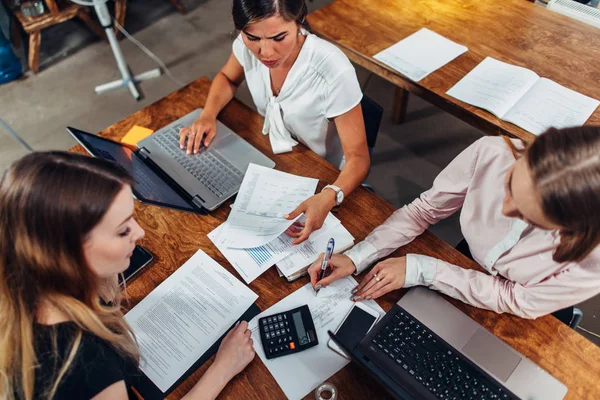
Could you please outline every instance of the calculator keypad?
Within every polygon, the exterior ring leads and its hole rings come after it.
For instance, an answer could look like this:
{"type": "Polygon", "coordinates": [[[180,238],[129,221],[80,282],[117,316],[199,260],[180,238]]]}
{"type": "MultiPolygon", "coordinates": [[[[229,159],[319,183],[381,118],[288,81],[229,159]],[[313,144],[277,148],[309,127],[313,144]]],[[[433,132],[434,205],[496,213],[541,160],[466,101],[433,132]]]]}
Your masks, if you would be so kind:
{"type": "Polygon", "coordinates": [[[286,314],[281,314],[261,319],[261,329],[266,340],[263,347],[265,348],[268,358],[275,357],[287,353],[296,349],[296,344],[294,341],[292,331],[294,327],[286,314]]]}

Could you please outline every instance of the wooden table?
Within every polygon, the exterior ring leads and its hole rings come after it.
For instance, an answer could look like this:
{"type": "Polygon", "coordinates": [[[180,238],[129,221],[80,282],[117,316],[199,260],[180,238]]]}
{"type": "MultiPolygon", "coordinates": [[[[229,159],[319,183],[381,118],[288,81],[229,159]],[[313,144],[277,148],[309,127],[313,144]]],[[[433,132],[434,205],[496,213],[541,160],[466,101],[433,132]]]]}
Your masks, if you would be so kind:
{"type": "MultiPolygon", "coordinates": [[[[564,382],[569,388],[568,399],[600,398],[600,390],[597,380],[600,375],[600,350],[593,344],[551,316],[532,321],[473,308],[452,300],[458,307],[523,354],[564,382]]],[[[155,255],[155,262],[128,285],[127,292],[131,300],[128,307],[133,307],[188,259],[200,248],[239,278],[237,273],[206,236],[226,219],[229,211],[230,200],[208,216],[200,216],[136,203],[135,217],[147,233],[141,243],[155,255]]],[[[340,171],[302,145],[297,145],[292,153],[273,155],[268,138],[260,133],[264,119],[235,99],[220,114],[219,119],[275,161],[278,170],[320,179],[319,189],[327,183],[333,182],[340,171]]],[[[187,86],[101,132],[102,136],[118,140],[135,124],[156,130],[198,107],[204,106],[211,81],[207,78],[201,78],[187,86]]],[[[357,240],[361,240],[376,226],[382,223],[394,210],[393,206],[367,190],[360,188],[344,202],[337,216],[357,240]]],[[[221,394],[221,398],[262,400],[276,398],[285,398],[283,393],[258,356],[249,366],[231,382],[221,394]]],[[[350,364],[330,379],[340,391],[341,399],[389,398],[384,390],[365,376],[359,368],[350,364]]],[[[480,269],[478,265],[427,231],[407,246],[394,253],[396,257],[410,252],[433,256],[464,267],[480,269]]],[[[283,281],[272,268],[250,284],[250,288],[259,295],[258,305],[263,311],[308,282],[306,277],[290,284],[283,281]]],[[[169,398],[180,399],[198,380],[211,363],[211,359],[182,384],[169,398]]],[[[400,291],[387,295],[378,302],[387,312],[403,293],[400,291]]],[[[82,147],[78,146],[72,150],[85,153],[82,147]]]]}
{"type": "MultiPolygon", "coordinates": [[[[523,0],[336,0],[332,3],[310,14],[308,20],[316,34],[340,47],[353,62],[393,83],[400,88],[417,95],[488,134],[505,134],[531,141],[534,135],[487,112],[446,95],[447,91],[487,56],[515,65],[529,68],[541,76],[593,98],[600,99],[600,70],[597,65],[600,58],[600,31],[596,28],[523,0]],[[469,51],[418,82],[414,82],[393,69],[374,59],[374,55],[424,27],[428,28],[450,39],[468,47],[469,51]]],[[[400,112],[405,105],[407,92],[399,92],[394,107],[400,112]]],[[[587,120],[587,124],[600,124],[600,108],[587,120]]]]}

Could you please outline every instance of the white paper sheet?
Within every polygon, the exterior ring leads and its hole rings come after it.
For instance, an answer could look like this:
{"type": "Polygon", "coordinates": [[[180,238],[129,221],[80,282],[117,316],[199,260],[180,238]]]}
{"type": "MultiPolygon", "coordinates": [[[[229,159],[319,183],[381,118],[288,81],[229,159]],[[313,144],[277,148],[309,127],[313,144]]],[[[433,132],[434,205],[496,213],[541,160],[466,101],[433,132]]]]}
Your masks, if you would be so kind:
{"type": "MultiPolygon", "coordinates": [[[[250,321],[249,327],[252,331],[255,351],[267,367],[287,397],[292,400],[300,399],[342,368],[347,364],[348,360],[331,350],[327,345],[329,338],[327,331],[336,329],[354,304],[350,299],[352,289],[358,284],[351,276],[339,280],[320,291],[317,297],[310,283],[285,298],[250,321]],[[319,345],[301,352],[269,360],[265,357],[258,328],[258,321],[260,317],[290,310],[306,304],[309,306],[317,333],[319,345]]],[[[378,304],[371,300],[364,303],[384,314],[384,312],[378,304]]]]}
{"type": "Polygon", "coordinates": [[[318,183],[317,179],[302,177],[267,168],[250,163],[234,205],[226,222],[220,231],[216,241],[222,246],[237,248],[252,248],[264,245],[275,239],[295,221],[287,220],[283,217],[290,213],[301,203],[314,194],[318,183]]]}
{"type": "Polygon", "coordinates": [[[292,253],[287,257],[276,263],[279,270],[288,278],[315,261],[321,253],[325,252],[328,240],[333,237],[335,241],[334,253],[340,253],[351,247],[354,243],[354,238],[346,228],[340,223],[324,231],[318,236],[313,237],[312,235],[304,242],[299,246],[297,250],[292,253]]]}
{"type": "Polygon", "coordinates": [[[258,297],[258,296],[202,251],[198,250],[191,258],[130,311],[124,316],[135,332],[142,358],[141,369],[160,390],[164,392],[170,387],[236,322],[258,297]]]}
{"type": "Polygon", "coordinates": [[[468,51],[467,47],[458,44],[426,28],[423,28],[399,42],[375,55],[374,58],[397,70],[412,80],[417,82],[424,78],[431,73],[445,65],[460,55],[468,51]]]}
{"type": "Polygon", "coordinates": [[[551,127],[560,128],[583,125],[593,113],[600,103],[599,101],[562,86],[557,83],[541,77],[536,83],[518,102],[515,106],[510,109],[503,119],[515,124],[532,133],[539,135],[551,127]]]}
{"type": "Polygon", "coordinates": [[[467,103],[487,110],[500,118],[504,118],[504,116],[533,85],[538,81],[539,77],[535,72],[527,69],[509,64],[487,57],[449,90],[447,94],[467,103]]]}
{"type": "MultiPolygon", "coordinates": [[[[250,283],[272,266],[277,263],[298,253],[305,254],[312,252],[312,244],[322,235],[326,235],[338,232],[342,229],[347,232],[336,217],[329,213],[321,229],[312,232],[308,239],[300,245],[294,246],[291,244],[294,239],[283,233],[273,241],[263,246],[255,248],[244,249],[230,248],[220,245],[216,239],[223,224],[208,234],[209,239],[213,242],[218,249],[239,273],[246,283],[250,283]]],[[[337,233],[341,240],[345,242],[345,237],[337,233]]],[[[299,221],[305,220],[303,216],[299,221]]],[[[351,235],[347,233],[353,239],[351,235]]]]}

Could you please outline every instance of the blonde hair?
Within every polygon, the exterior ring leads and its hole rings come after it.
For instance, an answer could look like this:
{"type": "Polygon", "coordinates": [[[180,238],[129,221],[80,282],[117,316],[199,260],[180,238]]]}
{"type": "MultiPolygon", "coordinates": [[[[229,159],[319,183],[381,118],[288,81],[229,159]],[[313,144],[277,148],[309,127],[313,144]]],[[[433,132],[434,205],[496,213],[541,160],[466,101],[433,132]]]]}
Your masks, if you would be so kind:
{"type": "MultiPolygon", "coordinates": [[[[133,181],[126,171],[107,161],[64,152],[31,153],[11,166],[0,183],[0,300],[0,318],[4,327],[0,332],[0,398],[15,399],[52,398],[76,356],[83,333],[87,331],[105,341],[123,356],[139,362],[139,355],[133,332],[123,317],[120,305],[120,291],[115,278],[101,282],[88,266],[83,253],[83,245],[89,232],[98,224],[122,188],[133,181]],[[78,328],[64,362],[51,372],[52,383],[40,393],[34,393],[35,371],[38,362],[36,354],[34,325],[41,306],[45,302],[65,314],[78,328]],[[100,299],[100,293],[112,296],[112,305],[103,304],[100,299]]],[[[53,351],[57,351],[56,331],[52,335],[53,351]]]]}
{"type": "Polygon", "coordinates": [[[600,242],[600,126],[583,126],[563,129],[550,128],[522,150],[516,148],[508,138],[504,138],[516,158],[525,157],[534,184],[542,200],[542,210],[545,216],[562,228],[560,230],[560,243],[553,255],[554,262],[582,261],[600,242]]]}

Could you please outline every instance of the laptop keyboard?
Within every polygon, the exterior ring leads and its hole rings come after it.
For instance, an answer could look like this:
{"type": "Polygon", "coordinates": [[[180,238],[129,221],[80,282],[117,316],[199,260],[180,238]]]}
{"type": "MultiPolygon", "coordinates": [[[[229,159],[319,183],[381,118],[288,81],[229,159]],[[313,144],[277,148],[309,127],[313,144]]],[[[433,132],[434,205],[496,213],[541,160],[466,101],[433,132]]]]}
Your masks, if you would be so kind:
{"type": "Polygon", "coordinates": [[[243,179],[244,174],[238,170],[230,163],[218,154],[205,147],[201,148],[197,154],[193,155],[187,155],[179,146],[179,130],[185,126],[181,124],[177,124],[169,129],[166,129],[153,136],[156,143],[165,150],[182,166],[195,177],[214,194],[219,198],[229,193],[240,184],[243,179]]]}
{"type": "Polygon", "coordinates": [[[393,360],[425,388],[435,396],[440,399],[518,399],[488,375],[479,371],[460,353],[423,325],[406,311],[398,311],[371,341],[374,347],[393,360]]]}

